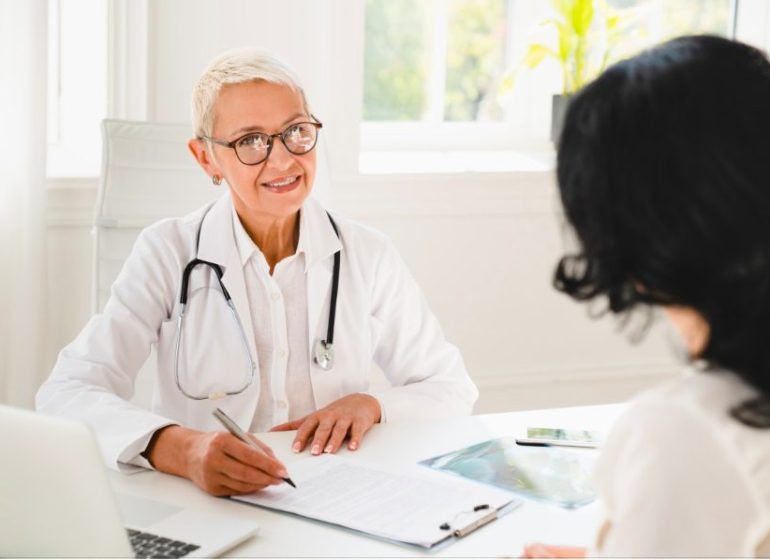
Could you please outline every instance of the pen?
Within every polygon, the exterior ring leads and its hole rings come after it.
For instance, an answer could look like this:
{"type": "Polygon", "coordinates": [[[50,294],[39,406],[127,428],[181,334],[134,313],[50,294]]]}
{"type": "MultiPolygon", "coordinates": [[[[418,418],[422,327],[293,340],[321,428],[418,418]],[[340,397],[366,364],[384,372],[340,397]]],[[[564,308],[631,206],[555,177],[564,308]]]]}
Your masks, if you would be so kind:
{"type": "Polygon", "coordinates": [[[524,446],[551,447],[569,447],[594,449],[599,447],[598,442],[583,442],[568,440],[550,440],[526,438],[516,438],[517,445],[524,446]]]}
{"type": "MultiPolygon", "coordinates": [[[[258,446],[250,437],[244,433],[236,423],[219,408],[215,408],[213,414],[223,425],[230,433],[260,453],[264,455],[265,451],[258,446]]],[[[288,476],[282,479],[296,489],[295,483],[288,476]]]]}

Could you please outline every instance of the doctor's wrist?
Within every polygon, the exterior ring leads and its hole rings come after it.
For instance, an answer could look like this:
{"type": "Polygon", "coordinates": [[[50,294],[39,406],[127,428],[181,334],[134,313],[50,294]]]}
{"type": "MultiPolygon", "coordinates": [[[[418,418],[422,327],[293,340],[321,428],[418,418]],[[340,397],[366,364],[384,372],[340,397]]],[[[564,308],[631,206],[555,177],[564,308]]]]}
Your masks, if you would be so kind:
{"type": "Polygon", "coordinates": [[[151,467],[155,468],[157,470],[153,456],[153,452],[156,446],[159,437],[162,432],[172,426],[165,426],[156,430],[152,435],[147,445],[140,455],[149,462],[151,467]]]}
{"type": "Polygon", "coordinates": [[[371,412],[372,420],[372,424],[381,423],[383,415],[382,412],[382,406],[380,402],[377,398],[372,395],[368,393],[359,393],[363,398],[364,396],[371,412]]]}
{"type": "Polygon", "coordinates": [[[170,425],[157,430],[154,434],[143,455],[156,470],[170,474],[187,477],[187,450],[190,439],[199,433],[178,425],[170,425]]]}

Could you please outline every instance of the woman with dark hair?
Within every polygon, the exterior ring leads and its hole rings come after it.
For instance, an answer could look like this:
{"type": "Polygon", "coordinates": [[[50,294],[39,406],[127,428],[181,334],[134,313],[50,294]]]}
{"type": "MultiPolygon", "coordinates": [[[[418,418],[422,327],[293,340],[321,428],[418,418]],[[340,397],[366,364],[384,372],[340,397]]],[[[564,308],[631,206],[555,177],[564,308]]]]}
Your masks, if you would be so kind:
{"type": "MultiPolygon", "coordinates": [[[[770,552],[770,63],[760,51],[744,44],[712,36],[693,36],[676,39],[615,65],[577,95],[571,103],[559,145],[558,181],[566,216],[578,236],[580,251],[562,258],[555,273],[555,287],[578,301],[606,298],[611,313],[625,313],[644,305],[662,309],[676,327],[689,363],[685,374],[636,398],[616,424],[605,445],[598,464],[598,486],[605,514],[592,554],[611,556],[768,556],[770,552]]],[[[573,556],[585,554],[585,549],[530,545],[524,553],[529,556],[573,556]]]]}

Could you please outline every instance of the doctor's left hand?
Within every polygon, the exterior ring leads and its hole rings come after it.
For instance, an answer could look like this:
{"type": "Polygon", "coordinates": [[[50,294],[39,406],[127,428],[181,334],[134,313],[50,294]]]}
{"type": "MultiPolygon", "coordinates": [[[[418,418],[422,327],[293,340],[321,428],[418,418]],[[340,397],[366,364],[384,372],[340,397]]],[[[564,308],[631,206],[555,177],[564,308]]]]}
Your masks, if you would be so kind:
{"type": "Polygon", "coordinates": [[[299,452],[305,448],[312,436],[311,453],[316,456],[322,452],[333,453],[339,449],[345,438],[349,433],[348,449],[353,450],[358,448],[364,435],[371,427],[381,419],[381,408],[379,402],[372,396],[360,393],[345,396],[335,401],[323,408],[302,418],[273,427],[270,431],[284,431],[297,430],[297,434],[292,445],[292,451],[299,452]]]}

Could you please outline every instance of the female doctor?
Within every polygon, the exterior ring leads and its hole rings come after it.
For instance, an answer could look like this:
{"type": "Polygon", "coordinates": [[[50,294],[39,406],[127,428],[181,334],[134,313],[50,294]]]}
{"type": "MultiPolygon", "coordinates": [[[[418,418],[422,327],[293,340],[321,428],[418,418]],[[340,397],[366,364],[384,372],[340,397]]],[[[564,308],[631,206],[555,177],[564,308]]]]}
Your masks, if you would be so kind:
{"type": "Polygon", "coordinates": [[[477,394],[457,348],[448,343],[415,282],[387,238],[372,229],[327,213],[310,195],[316,168],[315,146],[322,124],[311,112],[303,91],[290,68],[261,50],[241,50],[224,53],[209,65],[193,90],[194,138],[187,143],[194,157],[216,186],[226,182],[228,189],[216,202],[182,218],[164,220],[142,231],[114,286],[103,313],[94,316],[75,340],[61,351],[53,372],[37,393],[38,410],[86,421],[95,429],[107,462],[116,468],[149,467],[188,478],[210,494],[221,495],[249,493],[282,481],[288,474],[266,445],[255,440],[267,453],[261,454],[223,430],[211,413],[218,406],[246,431],[297,430],[292,451],[335,452],[347,437],[349,449],[355,450],[373,423],[411,418],[469,414],[477,394]],[[136,375],[155,344],[158,350],[158,373],[151,412],[130,403],[136,375]],[[385,391],[367,392],[373,362],[381,368],[393,386],[385,391]]]}

